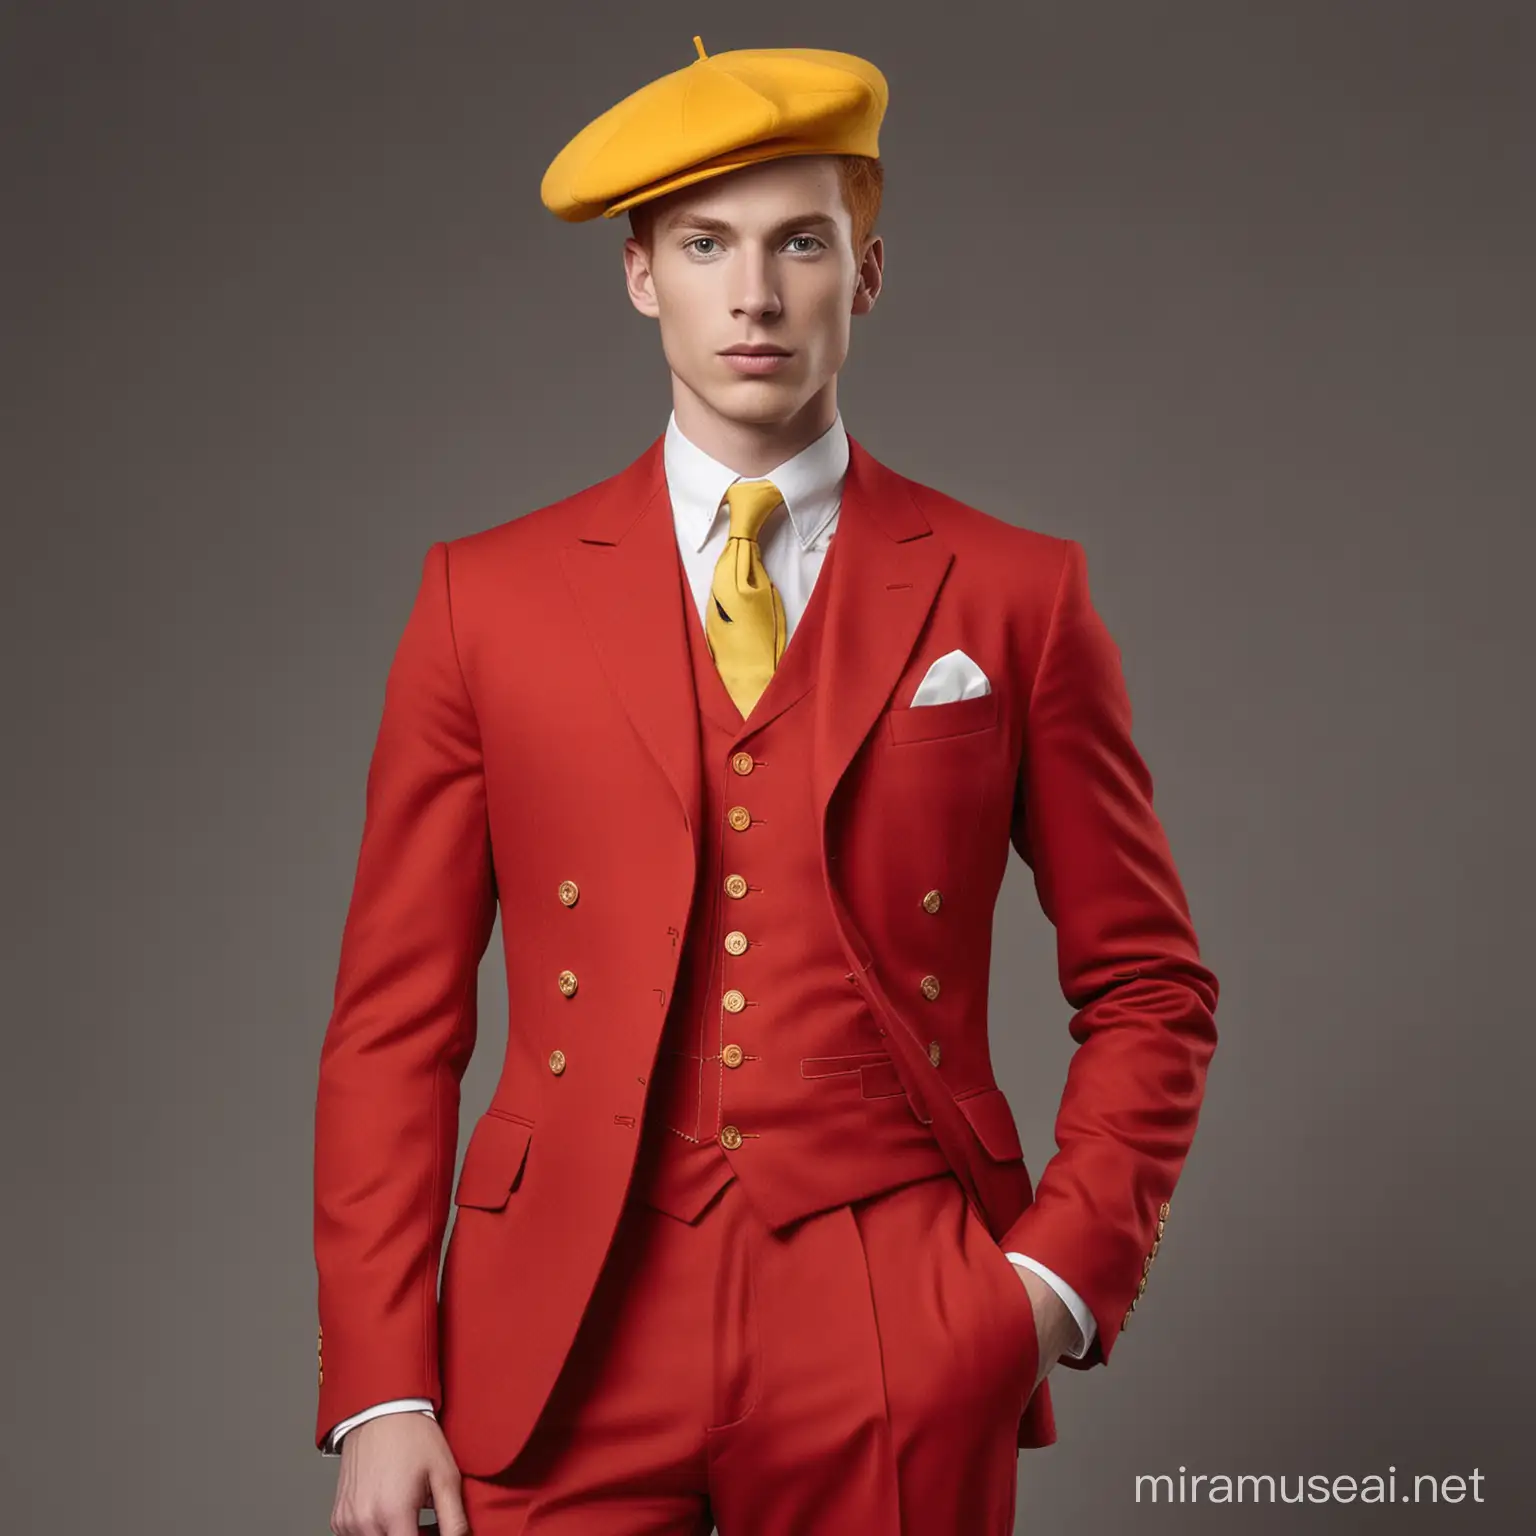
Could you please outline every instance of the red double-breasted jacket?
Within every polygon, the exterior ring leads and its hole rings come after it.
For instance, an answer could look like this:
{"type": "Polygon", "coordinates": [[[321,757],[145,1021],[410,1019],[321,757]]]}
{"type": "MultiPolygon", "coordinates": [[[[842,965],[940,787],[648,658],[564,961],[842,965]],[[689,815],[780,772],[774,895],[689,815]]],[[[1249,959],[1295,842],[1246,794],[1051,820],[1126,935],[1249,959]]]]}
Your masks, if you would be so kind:
{"type": "MultiPolygon", "coordinates": [[[[618,475],[512,521],[432,547],[391,668],[368,778],[363,836],[320,1070],[316,1111],[315,1224],[321,1352],[316,1444],[341,1420],[377,1402],[417,1396],[435,1404],[463,1471],[493,1473],[524,1444],[573,1339],[629,1190],[683,932],[699,889],[703,789],[697,711],[660,438],[618,475]],[[507,976],[507,1052],[491,1105],[472,1132],[456,1192],[475,1219],[456,1221],[441,1297],[438,1274],[454,1183],[461,1079],[477,1040],[477,973],[499,905],[507,976]],[[581,1043],[571,1041],[569,980],[580,972],[581,1043]],[[444,1401],[444,1338],[459,1391],[444,1401]],[[579,870],[581,928],[564,897],[579,870]]],[[[1014,525],[894,472],[851,439],[834,552],[828,560],[806,755],[817,857],[806,861],[807,903],[828,915],[851,980],[889,1030],[893,1079],[928,1123],[938,1100],[965,1132],[949,1158],[1002,1247],[1027,1253],[1067,1280],[1092,1309],[1098,1333],[1080,1367],[1106,1362],[1145,1284],[1196,1124],[1215,1036],[1216,978],[1204,964],[1132,727],[1118,648],[1092,603],[1080,544],[1014,525]],[[993,909],[1012,845],[1027,863],[1057,939],[1059,977],[1076,1043],[1055,1127],[1058,1150],[1034,1184],[991,1064],[987,1001],[993,909]],[[931,1000],[912,987],[912,891],[941,869],[972,920],[925,930],[922,963],[947,979],[931,1000]],[[938,704],[908,703],[932,661],[959,647],[986,671],[992,693],[938,704]]],[[[1019,1445],[1047,1444],[1055,1435],[1047,1383],[1024,1410],[1019,1445]]]]}

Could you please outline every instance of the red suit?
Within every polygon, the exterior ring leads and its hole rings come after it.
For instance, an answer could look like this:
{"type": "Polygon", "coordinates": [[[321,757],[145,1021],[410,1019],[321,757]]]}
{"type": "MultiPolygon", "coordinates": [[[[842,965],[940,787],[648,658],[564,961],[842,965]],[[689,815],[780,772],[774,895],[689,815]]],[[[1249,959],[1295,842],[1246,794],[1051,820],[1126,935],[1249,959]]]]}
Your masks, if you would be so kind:
{"type": "MultiPolygon", "coordinates": [[[[317,1440],[346,1415],[390,1398],[430,1399],[465,1477],[494,1478],[526,1451],[554,1393],[632,1364],[627,1390],[722,1359],[775,1325],[832,1369],[872,1291],[894,1401],[902,1337],[921,1366],[945,1346],[985,1371],[982,1323],[1016,1329],[975,1410],[1007,1415],[1007,1452],[1055,1440],[1048,1385],[1023,1401],[1035,1364],[1027,1296],[1002,1253],[1020,1249],[1067,1279],[1093,1310],[1098,1335],[1081,1365],[1105,1362],[1143,1286],[1193,1132],[1215,1034],[1216,978],[1204,967],[1132,730],[1117,648],[1092,607],[1080,545],[1006,524],[889,470],[852,441],[838,531],[805,614],[765,692],[744,722],[725,691],[682,587],[658,440],[621,474],[512,522],[433,548],[390,674],[317,1102],[316,1235],[323,1351],[317,1440]],[[1034,1190],[1010,1110],[991,1070],[987,1024],[992,915],[1010,844],[1027,860],[1058,939],[1059,973],[1077,1043],[1055,1131],[1059,1150],[1034,1190]],[[641,1256],[687,1241],[719,1265],[730,1241],[756,1256],[751,1326],[704,1295],[693,1343],[645,1363],[627,1354],[662,1324],[635,1311],[633,1345],[600,1330],[627,1305],[681,1308],[686,1279],[647,1280],[641,1256]],[[508,987],[508,1049],[490,1110],[476,1123],[454,1191],[460,1080],[476,1040],[476,976],[500,902],[508,987]],[[987,672],[992,692],[936,705],[906,705],[933,659],[960,647],[987,672]],[[898,1294],[894,1255],[919,1249],[936,1222],[951,1236],[920,1304],[898,1294]],[[458,1211],[438,1297],[439,1256],[452,1192],[458,1211]]],[[[770,1499],[811,1453],[789,1448],[752,1498],[770,1499]]],[[[889,1490],[858,1507],[895,1519],[889,1490]]],[[[742,1465],[774,1466],[760,1439],[742,1465]]]]}

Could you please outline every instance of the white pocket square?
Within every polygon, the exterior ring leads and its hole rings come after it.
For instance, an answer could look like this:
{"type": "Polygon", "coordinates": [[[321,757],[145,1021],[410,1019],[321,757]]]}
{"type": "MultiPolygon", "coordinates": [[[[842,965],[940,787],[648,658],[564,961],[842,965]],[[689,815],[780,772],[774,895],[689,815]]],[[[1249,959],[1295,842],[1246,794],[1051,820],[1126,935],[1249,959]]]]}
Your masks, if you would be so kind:
{"type": "Polygon", "coordinates": [[[992,691],[990,681],[979,665],[962,650],[956,649],[932,662],[910,702],[913,706],[937,704],[985,695],[992,691]]]}

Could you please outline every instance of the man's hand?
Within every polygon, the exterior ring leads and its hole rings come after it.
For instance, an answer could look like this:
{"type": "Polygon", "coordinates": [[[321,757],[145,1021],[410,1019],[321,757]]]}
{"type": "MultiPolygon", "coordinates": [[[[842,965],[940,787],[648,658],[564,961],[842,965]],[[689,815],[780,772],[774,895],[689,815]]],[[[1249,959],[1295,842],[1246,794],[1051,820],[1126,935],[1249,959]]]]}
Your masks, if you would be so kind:
{"type": "Polygon", "coordinates": [[[462,1505],[459,1473],[446,1440],[436,1421],[416,1411],[383,1414],[351,1429],[342,1439],[340,1471],[330,1527],[335,1536],[417,1536],[419,1510],[430,1505],[435,1511],[441,1536],[467,1536],[469,1529],[462,1505]]]}
{"type": "Polygon", "coordinates": [[[1039,1349],[1036,1377],[1031,1389],[1031,1395],[1058,1361],[1063,1352],[1078,1345],[1082,1337],[1077,1322],[1059,1295],[1040,1275],[1014,1263],[1013,1268],[1023,1282],[1032,1305],[1039,1349]]]}

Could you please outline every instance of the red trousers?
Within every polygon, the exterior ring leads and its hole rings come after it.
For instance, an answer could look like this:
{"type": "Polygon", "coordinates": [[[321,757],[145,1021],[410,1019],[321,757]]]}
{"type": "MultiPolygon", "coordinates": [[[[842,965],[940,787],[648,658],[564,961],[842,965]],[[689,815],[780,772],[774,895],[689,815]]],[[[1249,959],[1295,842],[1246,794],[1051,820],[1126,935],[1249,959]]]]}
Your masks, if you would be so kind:
{"type": "Polygon", "coordinates": [[[702,1536],[715,1527],[722,1536],[1005,1536],[1013,1530],[1018,1422],[1037,1367],[1038,1343],[1028,1296],[1020,1278],[947,1173],[816,1215],[775,1236],[734,1181],[692,1225],[630,1202],[567,1361],[528,1443],[511,1467],[494,1479],[463,1477],[463,1493],[472,1536],[702,1536]]]}

